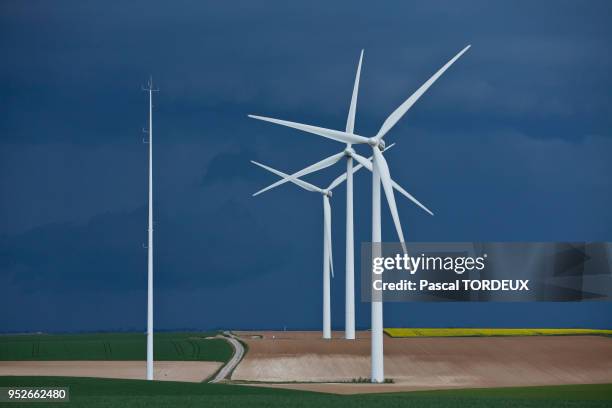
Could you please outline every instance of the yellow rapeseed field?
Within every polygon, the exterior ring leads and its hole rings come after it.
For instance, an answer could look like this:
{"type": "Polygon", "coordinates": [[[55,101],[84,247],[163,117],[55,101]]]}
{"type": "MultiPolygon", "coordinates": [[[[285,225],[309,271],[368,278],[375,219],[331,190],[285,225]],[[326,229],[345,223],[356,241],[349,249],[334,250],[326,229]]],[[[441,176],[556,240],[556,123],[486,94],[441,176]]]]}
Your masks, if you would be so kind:
{"type": "Polygon", "coordinates": [[[533,329],[511,328],[388,328],[384,330],[390,337],[454,337],[477,336],[511,336],[568,335],[612,335],[612,330],[588,329],[569,329],[537,328],[533,329]]]}

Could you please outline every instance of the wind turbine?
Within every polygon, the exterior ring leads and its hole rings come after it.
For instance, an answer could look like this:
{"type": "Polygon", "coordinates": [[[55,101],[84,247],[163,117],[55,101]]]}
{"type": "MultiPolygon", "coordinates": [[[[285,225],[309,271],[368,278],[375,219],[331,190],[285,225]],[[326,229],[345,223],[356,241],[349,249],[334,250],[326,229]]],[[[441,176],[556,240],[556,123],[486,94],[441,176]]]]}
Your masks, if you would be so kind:
{"type": "MultiPolygon", "coordinates": [[[[353,216],[353,158],[363,164],[366,159],[357,155],[352,146],[352,144],[347,142],[344,150],[338,153],[326,158],[291,175],[296,178],[321,170],[333,165],[345,157],[347,161],[347,168],[346,211],[346,254],[345,258],[346,264],[345,295],[345,339],[355,339],[355,300],[354,277],[354,239],[353,216]]],[[[346,126],[346,132],[352,134],[354,130],[356,111],[361,69],[364,52],[362,49],[360,56],[354,83],[353,91],[346,126]]],[[[290,181],[288,178],[284,178],[255,193],[257,195],[290,181]]],[[[406,192],[406,196],[429,214],[433,216],[433,213],[411,195],[406,192]]],[[[251,115],[248,116],[252,117],[259,118],[251,115]]],[[[368,163],[370,171],[372,170],[368,163]]]]}
{"type": "MultiPolygon", "coordinates": [[[[373,256],[377,256],[376,245],[381,242],[380,186],[382,184],[399,240],[405,252],[406,250],[404,238],[395,201],[389,168],[387,162],[382,154],[385,144],[383,138],[403,116],[442,74],[470,48],[469,44],[450,60],[420,87],[393,112],[385,120],[376,135],[369,137],[361,136],[352,132],[335,130],[293,122],[265,117],[248,115],[253,118],[278,124],[311,133],[347,144],[367,144],[372,148],[373,156],[372,189],[372,232],[373,256]]],[[[371,309],[372,340],[371,345],[371,381],[377,383],[384,383],[383,336],[383,308],[382,299],[376,302],[372,298],[371,309]]],[[[356,160],[363,164],[357,155],[352,155],[356,160]]]]}
{"type": "MultiPolygon", "coordinates": [[[[348,179],[350,173],[346,172],[336,178],[327,188],[323,189],[300,179],[293,175],[289,175],[265,165],[252,160],[252,163],[269,171],[279,176],[285,181],[291,182],[308,191],[322,194],[324,213],[324,251],[323,262],[324,266],[323,273],[323,338],[327,339],[331,338],[330,286],[329,273],[333,274],[331,220],[331,212],[330,199],[332,195],[332,190],[348,179]]],[[[364,166],[372,171],[371,158],[367,159],[364,158],[364,163],[351,168],[351,172],[350,177],[364,166]]],[[[393,181],[392,182],[393,188],[397,189],[403,195],[410,196],[403,188],[393,181]]],[[[390,149],[395,144],[391,144],[386,149],[390,149]]]]}
{"type": "Polygon", "coordinates": [[[146,376],[147,380],[154,380],[153,353],[153,155],[152,106],[152,93],[159,90],[153,89],[152,76],[148,82],[148,87],[142,90],[149,92],[149,120],[148,133],[149,155],[148,178],[148,242],[147,246],[148,252],[147,296],[147,357],[146,376]]]}
{"type": "Polygon", "coordinates": [[[292,178],[287,174],[255,161],[250,162],[269,171],[285,179],[285,178],[304,189],[311,192],[321,193],[323,200],[324,230],[323,239],[323,339],[331,339],[331,321],[330,298],[330,270],[333,277],[333,263],[332,252],[331,229],[331,212],[330,199],[332,195],[332,190],[344,180],[346,174],[339,177],[330,184],[327,188],[323,189],[311,184],[296,178],[292,178]]]}

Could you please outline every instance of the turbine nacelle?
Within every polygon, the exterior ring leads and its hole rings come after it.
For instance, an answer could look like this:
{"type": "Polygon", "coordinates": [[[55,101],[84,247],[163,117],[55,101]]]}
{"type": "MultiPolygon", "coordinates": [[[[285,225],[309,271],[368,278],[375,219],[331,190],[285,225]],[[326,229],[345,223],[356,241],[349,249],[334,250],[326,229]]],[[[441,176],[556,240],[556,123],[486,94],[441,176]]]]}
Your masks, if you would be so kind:
{"type": "Polygon", "coordinates": [[[347,157],[353,157],[354,154],[356,154],[355,150],[349,145],[348,144],[344,151],[344,155],[347,157]]]}
{"type": "Polygon", "coordinates": [[[385,143],[383,139],[382,138],[378,139],[377,137],[371,137],[373,138],[369,138],[367,143],[372,147],[378,147],[378,148],[381,152],[385,150],[385,143]]]}

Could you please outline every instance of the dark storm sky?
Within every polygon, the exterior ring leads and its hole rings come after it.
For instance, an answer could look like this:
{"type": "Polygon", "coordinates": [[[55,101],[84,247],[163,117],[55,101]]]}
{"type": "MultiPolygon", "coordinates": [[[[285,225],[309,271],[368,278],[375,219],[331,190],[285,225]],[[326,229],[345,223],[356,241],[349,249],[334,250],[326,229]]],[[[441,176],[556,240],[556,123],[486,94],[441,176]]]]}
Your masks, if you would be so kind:
{"type": "MultiPolygon", "coordinates": [[[[145,327],[147,146],[143,144],[141,129],[147,122],[147,96],[139,89],[151,73],[161,92],[155,97],[156,319],[157,328],[265,327],[320,328],[322,211],[319,196],[287,185],[253,199],[252,193],[276,179],[248,162],[252,158],[286,171],[295,171],[343,148],[339,143],[248,119],[249,112],[340,129],[344,127],[359,51],[365,49],[356,132],[373,135],[387,115],[462,47],[472,43],[472,49],[442,77],[385,138],[398,145],[387,154],[393,177],[437,214],[431,218],[403,199],[397,201],[408,241],[612,241],[612,134],[610,1],[431,2],[301,2],[92,2],[2,1],[0,9],[0,331],[130,329],[141,330],[145,327]]],[[[612,326],[612,315],[608,303],[572,304],[390,304],[385,308],[387,326],[612,326]]],[[[368,241],[370,232],[370,177],[363,172],[355,178],[356,242],[368,241]]],[[[344,261],[344,188],[339,188],[333,202],[336,271],[342,272],[344,261]]],[[[344,274],[339,272],[333,284],[332,319],[335,329],[344,327],[344,274]]],[[[343,171],[340,164],[307,180],[324,185],[343,171]]],[[[357,304],[358,327],[369,327],[369,304],[357,304]]],[[[383,239],[396,240],[387,212],[383,213],[383,239]]]]}

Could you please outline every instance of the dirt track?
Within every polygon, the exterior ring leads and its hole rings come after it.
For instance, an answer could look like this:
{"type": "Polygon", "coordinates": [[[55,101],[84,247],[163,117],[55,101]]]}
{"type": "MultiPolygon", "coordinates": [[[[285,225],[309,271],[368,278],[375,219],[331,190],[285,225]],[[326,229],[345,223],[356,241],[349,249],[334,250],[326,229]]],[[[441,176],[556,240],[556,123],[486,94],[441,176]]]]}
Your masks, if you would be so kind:
{"type": "MultiPolygon", "coordinates": [[[[385,375],[394,380],[395,384],[277,384],[281,387],[343,393],[394,391],[457,388],[521,386],[593,383],[612,383],[612,338],[592,336],[419,338],[391,338],[385,336],[385,375]]],[[[268,382],[339,382],[361,377],[369,377],[370,365],[370,344],[368,332],[359,332],[356,341],[342,340],[342,333],[334,333],[334,340],[322,340],[319,332],[236,332],[249,346],[249,352],[232,375],[232,380],[268,382]]]]}
{"type": "Polygon", "coordinates": [[[239,363],[244,355],[245,350],[242,344],[235,338],[233,334],[226,332],[227,337],[224,338],[230,343],[234,350],[234,353],[232,357],[214,377],[208,382],[216,383],[224,381],[235,368],[239,363]]]}
{"type": "MultiPolygon", "coordinates": [[[[110,378],[133,379],[145,379],[146,361],[0,361],[0,376],[64,376],[110,378]]],[[[172,381],[199,382],[203,381],[215,373],[223,363],[217,362],[183,361],[155,361],[154,366],[154,374],[155,380],[172,381]]]]}

